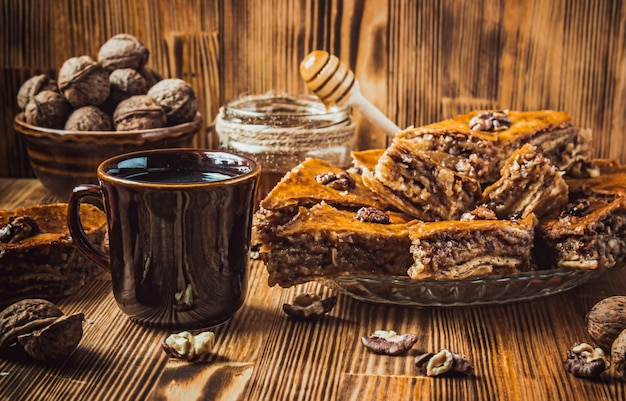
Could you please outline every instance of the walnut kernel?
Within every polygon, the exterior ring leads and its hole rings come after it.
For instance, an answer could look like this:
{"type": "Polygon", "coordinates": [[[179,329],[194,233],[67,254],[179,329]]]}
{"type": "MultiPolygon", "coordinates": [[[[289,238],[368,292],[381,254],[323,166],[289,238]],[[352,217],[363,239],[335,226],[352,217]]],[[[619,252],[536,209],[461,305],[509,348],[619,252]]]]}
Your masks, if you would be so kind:
{"type": "Polygon", "coordinates": [[[349,173],[343,171],[338,173],[330,172],[326,172],[319,174],[315,177],[316,180],[319,184],[326,185],[336,190],[343,191],[354,188],[356,184],[355,180],[351,177],[349,173]]]}
{"type": "Polygon", "coordinates": [[[294,302],[291,304],[283,304],[283,311],[288,315],[295,318],[305,320],[314,320],[331,311],[337,303],[337,296],[332,296],[322,300],[317,294],[310,294],[304,293],[296,296],[294,302]]]}
{"type": "Polygon", "coordinates": [[[179,333],[169,335],[162,343],[162,347],[167,354],[173,357],[190,361],[195,360],[209,353],[213,346],[215,341],[215,337],[213,332],[207,331],[194,335],[188,331],[184,331],[179,333]]]}
{"type": "Polygon", "coordinates": [[[418,340],[418,336],[413,334],[404,334],[400,335],[393,331],[378,330],[369,336],[362,336],[361,339],[362,344],[368,349],[376,353],[388,355],[399,355],[408,352],[415,344],[418,340]]]}
{"type": "Polygon", "coordinates": [[[575,344],[572,349],[567,351],[567,358],[564,362],[564,366],[567,372],[572,373],[574,376],[584,378],[596,378],[604,371],[609,368],[610,364],[608,359],[601,348],[594,348],[585,342],[580,344],[575,344]]]}
{"type": "Polygon", "coordinates": [[[498,110],[496,111],[488,111],[480,113],[471,119],[469,123],[471,130],[476,130],[488,132],[499,131],[507,129],[511,126],[511,121],[507,110],[498,110]]]}
{"type": "Polygon", "coordinates": [[[11,244],[16,243],[22,240],[38,233],[39,228],[35,220],[29,216],[26,215],[22,216],[14,216],[10,217],[8,222],[4,227],[0,227],[0,242],[11,244]]]}
{"type": "Polygon", "coordinates": [[[420,373],[429,376],[438,376],[454,372],[466,375],[473,375],[474,371],[473,366],[469,360],[462,356],[447,349],[443,349],[437,353],[427,353],[419,355],[415,358],[415,365],[420,373]]]}

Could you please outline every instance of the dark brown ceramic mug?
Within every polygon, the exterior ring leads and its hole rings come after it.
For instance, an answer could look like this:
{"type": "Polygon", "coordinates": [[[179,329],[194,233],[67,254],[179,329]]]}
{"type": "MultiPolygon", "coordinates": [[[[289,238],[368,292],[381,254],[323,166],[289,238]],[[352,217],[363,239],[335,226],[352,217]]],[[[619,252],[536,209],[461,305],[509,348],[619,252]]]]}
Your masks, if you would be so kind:
{"type": "Polygon", "coordinates": [[[121,310],[135,322],[163,328],[188,329],[214,326],[227,320],[242,306],[246,294],[253,202],[261,171],[261,166],[249,158],[228,153],[195,149],[165,149],[130,153],[111,158],[101,163],[97,171],[99,185],[87,184],[76,187],[69,198],[68,225],[77,247],[95,261],[111,272],[114,296],[121,310]],[[90,196],[102,199],[108,223],[109,255],[105,254],[93,245],[84,234],[78,212],[81,202],[90,196]]]}

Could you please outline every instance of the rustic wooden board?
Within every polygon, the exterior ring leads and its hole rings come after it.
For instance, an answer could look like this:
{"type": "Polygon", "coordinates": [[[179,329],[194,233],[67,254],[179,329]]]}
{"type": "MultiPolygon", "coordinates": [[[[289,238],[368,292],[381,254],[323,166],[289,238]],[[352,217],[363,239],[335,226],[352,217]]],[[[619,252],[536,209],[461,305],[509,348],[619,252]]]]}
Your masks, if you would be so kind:
{"type": "MultiPolygon", "coordinates": [[[[36,363],[14,350],[0,352],[0,399],[93,400],[178,400],[182,399],[320,401],[417,399],[424,400],[496,400],[500,401],[568,399],[577,400],[622,400],[626,398],[626,384],[611,370],[597,380],[583,380],[566,373],[562,365],[566,350],[576,342],[588,341],[583,317],[595,302],[610,295],[626,295],[626,273],[624,269],[608,272],[597,280],[565,293],[525,302],[477,307],[439,308],[396,307],[359,302],[318,283],[310,283],[289,289],[267,286],[267,274],[261,261],[251,263],[249,292],[245,304],[230,321],[214,329],[216,340],[214,352],[199,362],[191,363],[168,359],[159,345],[169,332],[142,327],[131,322],[118,309],[111,294],[109,277],[103,275],[78,293],[58,302],[64,312],[84,312],[90,323],[84,325],[85,334],[78,348],[67,360],[50,364],[36,363]],[[421,351],[436,351],[448,347],[473,361],[476,373],[474,377],[425,377],[418,375],[413,364],[414,357],[421,351]],[[282,313],[282,304],[293,300],[297,293],[338,294],[338,305],[324,318],[315,322],[296,321],[282,313]],[[380,329],[416,333],[420,340],[408,354],[392,357],[373,354],[361,346],[360,337],[380,329]]],[[[8,209],[53,201],[37,180],[0,179],[0,208],[8,209]]]]}

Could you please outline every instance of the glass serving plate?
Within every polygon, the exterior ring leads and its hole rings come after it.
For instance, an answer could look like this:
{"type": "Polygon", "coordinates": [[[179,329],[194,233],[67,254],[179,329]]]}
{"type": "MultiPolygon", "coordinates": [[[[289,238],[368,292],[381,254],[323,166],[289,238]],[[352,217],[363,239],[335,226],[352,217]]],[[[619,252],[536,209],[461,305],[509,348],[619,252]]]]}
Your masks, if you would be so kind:
{"type": "Polygon", "coordinates": [[[456,280],[413,280],[408,277],[397,276],[377,277],[355,276],[341,276],[323,283],[358,300],[372,303],[415,306],[438,306],[443,307],[500,304],[529,300],[547,296],[570,290],[602,275],[608,269],[584,270],[573,270],[565,268],[526,272],[503,276],[488,276],[456,280]]]}

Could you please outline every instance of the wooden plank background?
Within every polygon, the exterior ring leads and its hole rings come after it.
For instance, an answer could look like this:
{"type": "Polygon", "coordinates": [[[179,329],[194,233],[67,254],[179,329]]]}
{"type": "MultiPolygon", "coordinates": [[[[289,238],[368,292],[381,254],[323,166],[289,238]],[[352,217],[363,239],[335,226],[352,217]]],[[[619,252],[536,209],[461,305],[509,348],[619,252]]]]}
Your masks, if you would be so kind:
{"type": "MultiPolygon", "coordinates": [[[[576,123],[593,129],[596,156],[626,159],[626,3],[622,0],[496,0],[390,1],[241,0],[0,0],[0,177],[32,176],[23,142],[13,130],[12,121],[18,110],[15,97],[20,86],[30,76],[44,72],[54,76],[65,59],[84,54],[96,56],[100,46],[112,35],[126,31],[139,37],[151,50],[149,65],[168,77],[180,77],[191,83],[198,93],[207,128],[196,140],[199,147],[216,146],[210,127],[221,104],[235,96],[274,90],[298,93],[309,93],[298,74],[299,61],[313,49],[323,49],[337,55],[355,71],[364,95],[401,127],[430,123],[455,114],[481,108],[539,109],[548,108],[571,112],[576,123]]],[[[385,147],[385,135],[355,112],[359,149],[385,147]]]]}

